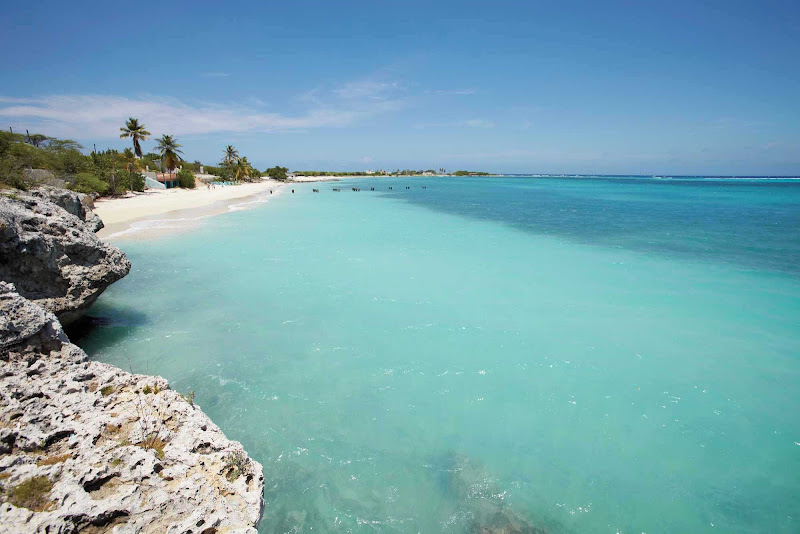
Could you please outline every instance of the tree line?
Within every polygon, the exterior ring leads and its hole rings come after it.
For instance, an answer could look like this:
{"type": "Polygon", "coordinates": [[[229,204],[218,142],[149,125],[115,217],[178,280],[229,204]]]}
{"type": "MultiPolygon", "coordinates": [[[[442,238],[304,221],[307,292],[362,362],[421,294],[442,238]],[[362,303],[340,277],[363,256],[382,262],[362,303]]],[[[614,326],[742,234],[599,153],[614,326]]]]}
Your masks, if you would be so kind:
{"type": "MultiPolygon", "coordinates": [[[[128,191],[143,191],[145,186],[144,171],[158,171],[173,174],[181,187],[195,188],[195,173],[199,173],[203,167],[200,161],[188,162],[183,159],[182,146],[174,135],[164,134],[156,139],[153,151],[145,152],[142,145],[153,135],[139,119],[130,117],[120,129],[120,139],[131,139],[132,146],[121,151],[110,149],[84,153],[84,147],[73,140],[56,138],[37,133],[0,132],[0,188],[26,189],[40,183],[67,187],[77,191],[98,195],[122,194],[128,191]]],[[[263,175],[234,146],[227,145],[217,166],[205,166],[204,171],[222,180],[236,183],[259,180],[263,175]]],[[[268,168],[268,174],[285,181],[288,169],[281,167],[268,168]]]]}

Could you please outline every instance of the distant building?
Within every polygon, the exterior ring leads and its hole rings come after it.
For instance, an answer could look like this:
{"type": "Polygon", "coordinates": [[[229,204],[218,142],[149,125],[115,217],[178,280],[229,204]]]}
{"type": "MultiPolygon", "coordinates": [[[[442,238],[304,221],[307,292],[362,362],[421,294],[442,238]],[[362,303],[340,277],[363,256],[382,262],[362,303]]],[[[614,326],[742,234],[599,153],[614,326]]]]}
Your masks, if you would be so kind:
{"type": "Polygon", "coordinates": [[[156,178],[157,173],[153,171],[146,171],[141,173],[145,178],[145,187],[152,189],[166,189],[166,185],[158,181],[156,178]]]}
{"type": "Polygon", "coordinates": [[[164,185],[167,189],[175,187],[178,187],[179,183],[176,173],[156,173],[156,180],[164,185]]]}

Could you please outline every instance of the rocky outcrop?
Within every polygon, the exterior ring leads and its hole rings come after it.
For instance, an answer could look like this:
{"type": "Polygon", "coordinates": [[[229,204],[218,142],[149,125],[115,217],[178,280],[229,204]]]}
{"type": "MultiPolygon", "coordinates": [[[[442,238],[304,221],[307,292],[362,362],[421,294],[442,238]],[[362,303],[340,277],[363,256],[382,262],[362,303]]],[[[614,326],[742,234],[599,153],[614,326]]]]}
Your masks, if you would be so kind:
{"type": "Polygon", "coordinates": [[[171,390],[163,378],[130,374],[110,365],[88,361],[85,352],[69,342],[56,316],[20,295],[11,284],[0,282],[0,532],[72,533],[76,532],[155,533],[255,533],[262,509],[263,476],[261,466],[247,456],[239,443],[229,441],[192,401],[171,390]]]}
{"type": "Polygon", "coordinates": [[[92,197],[88,195],[67,190],[62,188],[50,187],[40,187],[30,191],[31,195],[45,200],[49,200],[87,224],[94,233],[105,227],[102,221],[92,210],[94,206],[94,201],[92,197]]]}
{"type": "Polygon", "coordinates": [[[91,211],[88,197],[64,190],[43,187],[28,193],[0,193],[0,534],[24,532],[41,533],[111,532],[120,533],[255,533],[263,506],[263,477],[261,465],[249,458],[239,443],[230,441],[189,398],[172,391],[164,378],[130,374],[110,365],[90,361],[82,350],[69,342],[60,322],[73,320],[92,304],[107,286],[129,273],[130,263],[121,251],[100,241],[94,233],[103,224],[91,211]]]}
{"type": "Polygon", "coordinates": [[[103,225],[97,216],[87,209],[85,196],[69,191],[50,188],[40,188],[31,192],[0,195],[0,279],[15,284],[20,295],[33,301],[57,315],[63,325],[74,321],[90,306],[109,285],[126,275],[130,269],[130,263],[119,249],[101,241],[94,232],[103,225]]]}

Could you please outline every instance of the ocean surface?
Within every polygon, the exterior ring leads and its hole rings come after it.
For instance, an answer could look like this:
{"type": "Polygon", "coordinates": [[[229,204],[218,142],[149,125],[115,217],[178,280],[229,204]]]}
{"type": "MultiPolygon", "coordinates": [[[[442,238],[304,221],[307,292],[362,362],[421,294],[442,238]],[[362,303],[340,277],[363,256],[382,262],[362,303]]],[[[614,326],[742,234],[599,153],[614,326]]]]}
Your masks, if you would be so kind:
{"type": "Polygon", "coordinates": [[[77,342],[94,358],[137,372],[163,375],[181,392],[194,391],[202,410],[264,466],[266,508],[260,532],[460,533],[514,527],[513,532],[592,533],[795,533],[800,531],[800,180],[509,177],[505,178],[397,178],[300,185],[241,207],[251,208],[197,221],[197,230],[157,238],[116,240],[134,264],[130,275],[107,290],[90,313],[102,321],[77,342]]]}

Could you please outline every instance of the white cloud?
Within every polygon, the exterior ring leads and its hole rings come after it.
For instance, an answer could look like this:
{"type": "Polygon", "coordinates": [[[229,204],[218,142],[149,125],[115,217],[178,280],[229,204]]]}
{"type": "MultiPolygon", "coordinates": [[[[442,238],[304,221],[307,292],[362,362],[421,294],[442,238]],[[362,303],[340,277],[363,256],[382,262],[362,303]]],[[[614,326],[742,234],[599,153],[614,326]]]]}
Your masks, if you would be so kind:
{"type": "Polygon", "coordinates": [[[497,125],[492,121],[484,119],[479,119],[474,119],[464,120],[452,122],[423,122],[414,124],[413,127],[418,129],[439,128],[453,128],[458,127],[481,128],[493,128],[497,125]]]}
{"type": "Polygon", "coordinates": [[[388,84],[364,81],[347,84],[327,91],[318,90],[305,94],[309,109],[294,115],[269,112],[264,109],[264,103],[257,99],[247,99],[240,103],[189,103],[173,98],[153,96],[132,97],[109,95],[55,95],[33,98],[16,98],[0,97],[0,118],[16,127],[34,129],[53,136],[83,139],[89,137],[104,139],[117,137],[120,127],[128,117],[135,117],[141,120],[154,135],[165,133],[176,135],[206,134],[216,132],[284,131],[347,126],[375,115],[399,109],[404,103],[398,92],[396,83],[388,84]]]}
{"type": "Polygon", "coordinates": [[[471,95],[476,94],[477,90],[473,88],[467,88],[465,89],[450,89],[432,90],[426,92],[429,94],[450,96],[451,95],[458,96],[471,95]]]}
{"type": "Polygon", "coordinates": [[[342,99],[351,100],[355,99],[362,100],[385,101],[395,97],[401,89],[397,82],[379,82],[367,79],[344,84],[333,91],[335,95],[342,99]]]}
{"type": "Polygon", "coordinates": [[[475,128],[491,128],[495,127],[495,123],[484,119],[471,119],[469,120],[463,121],[462,125],[475,128]]]}

